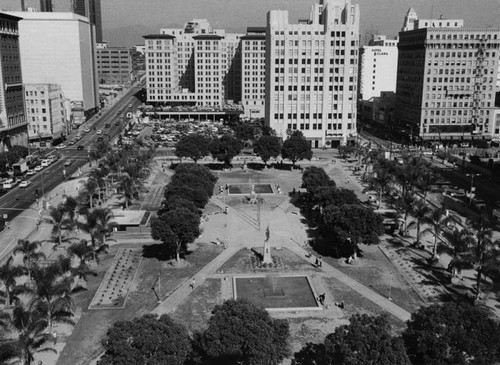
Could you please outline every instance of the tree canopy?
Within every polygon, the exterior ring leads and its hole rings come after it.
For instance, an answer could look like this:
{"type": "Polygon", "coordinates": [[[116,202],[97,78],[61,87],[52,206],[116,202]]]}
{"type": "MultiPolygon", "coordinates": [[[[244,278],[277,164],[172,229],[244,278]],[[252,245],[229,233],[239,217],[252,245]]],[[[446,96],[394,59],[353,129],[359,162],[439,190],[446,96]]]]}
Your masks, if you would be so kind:
{"type": "Polygon", "coordinates": [[[294,131],[290,137],[285,141],[284,141],[281,153],[283,158],[291,160],[293,165],[300,160],[306,159],[310,160],[313,154],[312,153],[311,144],[306,139],[300,131],[294,131]]]}
{"type": "Polygon", "coordinates": [[[199,226],[200,224],[200,218],[199,214],[194,213],[185,208],[176,208],[178,209],[168,211],[157,218],[153,218],[151,225],[151,234],[153,239],[162,241],[165,246],[165,250],[167,251],[179,261],[181,253],[185,252],[187,248],[187,244],[192,242],[199,236],[200,232],[199,226]]]}
{"type": "Polygon", "coordinates": [[[500,329],[498,324],[493,321],[483,309],[463,304],[453,303],[447,303],[442,305],[433,305],[426,307],[421,307],[419,311],[413,313],[402,336],[406,345],[407,352],[413,364],[440,365],[490,364],[500,361],[500,329]]]}
{"type": "Polygon", "coordinates": [[[281,152],[281,143],[279,138],[275,136],[268,135],[264,135],[258,139],[254,145],[254,151],[262,160],[266,165],[270,158],[276,158],[281,152]]]}
{"type": "Polygon", "coordinates": [[[302,188],[305,188],[313,196],[319,189],[329,187],[335,187],[336,185],[334,181],[328,176],[324,169],[319,167],[313,166],[308,166],[304,171],[302,175],[302,188]]]}
{"type": "Polygon", "coordinates": [[[190,134],[185,136],[184,136],[176,143],[175,148],[175,154],[180,158],[191,158],[195,162],[204,157],[210,154],[210,146],[211,140],[203,135],[201,134],[190,134]]]}
{"type": "Polygon", "coordinates": [[[238,363],[252,365],[264,364],[273,365],[280,364],[283,359],[289,355],[288,339],[289,335],[288,321],[277,319],[272,319],[266,310],[258,307],[245,300],[228,300],[221,305],[217,305],[212,312],[206,331],[198,336],[197,342],[204,357],[204,364],[218,364],[226,365],[238,363]]]}
{"type": "Polygon", "coordinates": [[[243,143],[238,139],[228,134],[226,134],[221,137],[213,139],[211,144],[210,151],[213,157],[219,161],[224,162],[226,166],[230,165],[233,158],[240,153],[243,147],[243,143]]]}
{"type": "Polygon", "coordinates": [[[115,365],[120,364],[159,364],[180,365],[184,364],[191,351],[191,342],[186,328],[175,322],[167,315],[163,315],[159,318],[155,315],[150,314],[128,321],[116,322],[107,332],[106,336],[102,343],[106,351],[104,355],[98,364],[103,365],[111,364],[115,365]]]}
{"type": "Polygon", "coordinates": [[[320,187],[314,194],[313,199],[314,204],[317,204],[324,208],[325,207],[331,205],[340,207],[345,204],[354,205],[360,203],[356,195],[353,190],[342,188],[337,188],[334,186],[328,186],[324,187],[320,187]]]}

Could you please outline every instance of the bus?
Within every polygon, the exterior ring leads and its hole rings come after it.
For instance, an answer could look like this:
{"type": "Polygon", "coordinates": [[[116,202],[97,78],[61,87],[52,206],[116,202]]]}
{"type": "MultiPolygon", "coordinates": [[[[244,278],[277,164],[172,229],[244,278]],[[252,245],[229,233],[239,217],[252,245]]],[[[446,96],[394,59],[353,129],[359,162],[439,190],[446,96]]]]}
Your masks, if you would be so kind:
{"type": "Polygon", "coordinates": [[[399,227],[399,223],[398,212],[394,209],[376,209],[378,210],[374,210],[374,213],[378,215],[382,216],[382,222],[384,229],[387,233],[393,234],[399,227]]]}

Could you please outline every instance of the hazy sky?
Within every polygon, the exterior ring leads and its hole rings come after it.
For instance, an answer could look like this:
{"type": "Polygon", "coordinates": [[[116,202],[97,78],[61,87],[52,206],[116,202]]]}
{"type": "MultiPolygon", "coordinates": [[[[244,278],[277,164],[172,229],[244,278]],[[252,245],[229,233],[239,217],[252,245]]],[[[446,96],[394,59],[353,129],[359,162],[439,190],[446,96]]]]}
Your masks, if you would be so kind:
{"type": "MultiPolygon", "coordinates": [[[[147,28],[158,31],[160,26],[181,25],[192,18],[207,18],[213,27],[227,28],[232,31],[238,30],[244,31],[247,26],[264,26],[266,21],[266,13],[273,9],[289,10],[289,20],[294,23],[300,18],[308,18],[310,6],[320,0],[101,0],[103,17],[104,39],[117,39],[130,44],[112,44],[116,45],[131,45],[137,42],[132,37],[133,31],[127,31],[120,37],[113,33],[113,29],[128,27],[138,32],[147,28]]],[[[428,18],[432,15],[436,18],[442,15],[447,18],[464,18],[466,26],[500,28],[500,0],[352,0],[352,3],[359,3],[361,11],[361,21],[360,32],[365,33],[376,33],[395,36],[402,26],[404,16],[410,7],[414,7],[419,17],[428,18]]],[[[0,0],[0,8],[7,10],[19,10],[21,0],[0,0]]],[[[54,0],[56,11],[68,11],[71,0],[54,0]]],[[[28,6],[38,6],[39,0],[25,0],[28,6]]]]}

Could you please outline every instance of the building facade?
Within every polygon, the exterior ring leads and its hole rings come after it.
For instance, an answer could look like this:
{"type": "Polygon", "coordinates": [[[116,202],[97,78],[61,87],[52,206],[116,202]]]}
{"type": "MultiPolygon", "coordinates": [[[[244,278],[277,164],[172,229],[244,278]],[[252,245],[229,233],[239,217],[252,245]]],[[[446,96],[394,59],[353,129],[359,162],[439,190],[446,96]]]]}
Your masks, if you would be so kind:
{"type": "Polygon", "coordinates": [[[196,19],[189,22],[181,29],[162,29],[160,34],[144,36],[145,40],[147,102],[162,105],[182,105],[220,107],[227,103],[238,103],[241,98],[241,57],[240,42],[241,34],[227,34],[221,29],[213,29],[206,19],[196,19]]]}
{"type": "Polygon", "coordinates": [[[463,22],[453,20],[449,22],[445,19],[419,21],[415,24],[444,24],[444,28],[434,27],[418,27],[414,30],[400,32],[399,37],[399,52],[396,94],[396,122],[410,135],[417,136],[421,141],[438,140],[459,140],[492,139],[495,131],[494,112],[495,90],[500,48],[500,30],[490,29],[467,29],[460,26],[463,22]]]}
{"type": "Polygon", "coordinates": [[[51,84],[25,84],[26,118],[29,123],[28,128],[28,134],[30,143],[35,144],[39,147],[48,147],[54,139],[60,138],[68,133],[68,121],[65,98],[59,85],[51,84]]]}
{"type": "Polygon", "coordinates": [[[28,140],[24,101],[22,72],[19,45],[19,38],[18,23],[22,18],[3,13],[0,13],[0,153],[14,145],[18,145],[27,146],[28,140]]]}
{"type": "Polygon", "coordinates": [[[359,99],[367,101],[374,97],[379,97],[382,91],[396,92],[396,87],[397,67],[398,57],[397,40],[388,40],[383,36],[375,36],[368,46],[363,46],[360,50],[359,85],[359,99]]]}
{"type": "Polygon", "coordinates": [[[20,42],[21,64],[24,82],[30,84],[44,84],[48,83],[60,85],[65,97],[74,102],[82,103],[85,111],[93,111],[98,105],[98,91],[95,42],[93,35],[92,27],[87,18],[71,13],[41,13],[21,12],[23,13],[9,13],[23,18],[19,23],[19,36],[20,42]]]}
{"type": "Polygon", "coordinates": [[[252,119],[265,117],[265,83],[266,55],[265,51],[266,41],[266,28],[262,27],[249,27],[245,36],[241,37],[241,102],[244,110],[243,117],[252,119]]]}
{"type": "Polygon", "coordinates": [[[132,80],[133,74],[131,51],[130,49],[119,47],[108,47],[97,49],[97,67],[99,84],[114,84],[119,85],[128,84],[132,80]]]}
{"type": "Polygon", "coordinates": [[[356,123],[356,105],[358,76],[359,22],[359,6],[351,4],[350,0],[321,0],[319,4],[313,5],[308,19],[295,24],[289,23],[287,10],[269,11],[267,19],[266,67],[266,120],[279,136],[285,138],[292,130],[300,130],[314,147],[328,147],[346,143],[357,136],[356,123]]]}
{"type": "Polygon", "coordinates": [[[89,18],[90,23],[95,26],[95,34],[96,42],[99,43],[103,42],[102,24],[101,5],[101,0],[72,0],[73,13],[89,18]]]}

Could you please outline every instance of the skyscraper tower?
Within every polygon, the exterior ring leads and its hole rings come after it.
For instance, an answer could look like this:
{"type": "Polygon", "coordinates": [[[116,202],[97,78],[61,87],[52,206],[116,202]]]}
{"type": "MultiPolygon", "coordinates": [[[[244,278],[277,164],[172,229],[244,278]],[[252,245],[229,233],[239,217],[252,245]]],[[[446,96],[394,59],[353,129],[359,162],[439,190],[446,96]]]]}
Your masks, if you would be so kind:
{"type": "Polygon", "coordinates": [[[53,7],[52,0],[40,0],[40,11],[43,12],[53,12],[53,7]]]}
{"type": "Polygon", "coordinates": [[[95,25],[96,33],[96,42],[100,44],[103,40],[102,33],[101,2],[101,0],[72,0],[72,6],[73,12],[79,15],[84,16],[89,18],[91,24],[95,25]]]}

